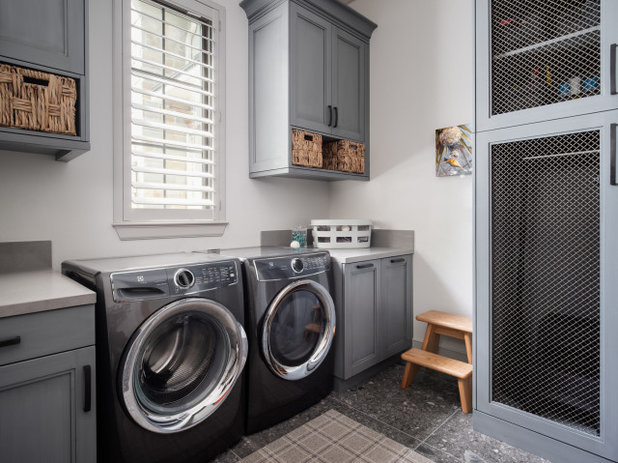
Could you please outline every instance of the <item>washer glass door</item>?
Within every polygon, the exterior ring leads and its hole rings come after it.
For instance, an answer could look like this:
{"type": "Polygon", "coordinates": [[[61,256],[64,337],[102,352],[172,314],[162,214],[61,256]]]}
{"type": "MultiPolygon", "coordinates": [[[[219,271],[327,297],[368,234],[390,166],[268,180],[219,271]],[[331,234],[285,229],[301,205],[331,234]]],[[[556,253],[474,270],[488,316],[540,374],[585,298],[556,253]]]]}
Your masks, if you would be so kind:
{"type": "Polygon", "coordinates": [[[262,338],[262,349],[267,362],[273,372],[284,379],[297,380],[310,375],[325,359],[330,349],[334,337],[336,320],[333,300],[328,292],[322,285],[310,280],[302,280],[290,284],[281,291],[269,306],[264,319],[262,338]]]}
{"type": "Polygon", "coordinates": [[[148,430],[160,433],[177,432],[194,426],[209,416],[221,405],[242,372],[247,354],[247,339],[243,328],[223,305],[206,299],[190,298],[178,301],[161,308],[141,325],[132,338],[125,352],[121,375],[121,393],[128,412],[139,425],[148,430]]]}

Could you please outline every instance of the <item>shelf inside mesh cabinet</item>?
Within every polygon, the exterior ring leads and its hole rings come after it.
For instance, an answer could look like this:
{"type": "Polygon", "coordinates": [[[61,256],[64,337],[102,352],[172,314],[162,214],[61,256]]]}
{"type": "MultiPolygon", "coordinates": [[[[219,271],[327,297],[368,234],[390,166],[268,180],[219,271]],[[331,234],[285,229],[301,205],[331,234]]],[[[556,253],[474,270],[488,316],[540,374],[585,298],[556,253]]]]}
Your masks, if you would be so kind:
{"type": "Polygon", "coordinates": [[[496,115],[558,103],[570,100],[600,95],[601,47],[600,0],[524,0],[520,1],[506,0],[493,0],[492,5],[492,17],[491,38],[492,56],[491,83],[492,87],[491,114],[496,115]]]}

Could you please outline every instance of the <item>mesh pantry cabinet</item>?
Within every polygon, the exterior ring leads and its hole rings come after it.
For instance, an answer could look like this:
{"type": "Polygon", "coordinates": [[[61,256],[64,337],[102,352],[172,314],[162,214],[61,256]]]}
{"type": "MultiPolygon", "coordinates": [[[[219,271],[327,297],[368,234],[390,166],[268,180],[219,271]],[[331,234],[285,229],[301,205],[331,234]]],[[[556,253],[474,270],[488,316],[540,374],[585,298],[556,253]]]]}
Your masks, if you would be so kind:
{"type": "Polygon", "coordinates": [[[477,134],[476,187],[476,356],[475,373],[476,395],[474,422],[476,429],[561,463],[618,462],[618,335],[618,188],[615,184],[616,130],[618,110],[598,113],[477,134]]]}
{"type": "Polygon", "coordinates": [[[514,126],[532,122],[544,121],[617,108],[618,104],[616,55],[618,40],[618,1],[612,0],[476,0],[476,23],[477,65],[476,88],[477,131],[514,126]]]}

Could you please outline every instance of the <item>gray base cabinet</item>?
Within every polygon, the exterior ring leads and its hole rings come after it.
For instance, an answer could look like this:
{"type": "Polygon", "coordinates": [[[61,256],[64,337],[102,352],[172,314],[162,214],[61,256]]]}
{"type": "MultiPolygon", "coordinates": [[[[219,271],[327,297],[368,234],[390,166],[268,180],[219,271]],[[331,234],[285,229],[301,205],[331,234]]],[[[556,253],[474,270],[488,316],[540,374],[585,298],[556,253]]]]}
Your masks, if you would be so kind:
{"type": "Polygon", "coordinates": [[[96,458],[95,371],[94,322],[94,308],[90,306],[64,309],[0,319],[0,426],[0,460],[15,463],[94,463],[96,458]]]}
{"type": "Polygon", "coordinates": [[[88,0],[19,0],[0,0],[0,62],[72,78],[77,81],[76,126],[77,136],[65,135],[0,126],[0,150],[12,150],[55,155],[58,160],[68,161],[90,149],[89,136],[88,97],[88,62],[87,57],[88,37],[88,0]]]}
{"type": "Polygon", "coordinates": [[[347,380],[377,364],[409,348],[412,342],[412,255],[404,255],[335,266],[335,292],[337,311],[337,334],[335,343],[336,355],[335,376],[342,380],[347,380]]]}
{"type": "Polygon", "coordinates": [[[341,3],[329,0],[293,0],[281,1],[246,0],[241,3],[249,19],[250,177],[281,176],[330,180],[345,179],[367,180],[369,176],[369,39],[376,25],[341,3]],[[321,134],[326,141],[344,139],[365,144],[365,172],[361,174],[292,165],[291,146],[291,135],[294,128],[321,134]]]}

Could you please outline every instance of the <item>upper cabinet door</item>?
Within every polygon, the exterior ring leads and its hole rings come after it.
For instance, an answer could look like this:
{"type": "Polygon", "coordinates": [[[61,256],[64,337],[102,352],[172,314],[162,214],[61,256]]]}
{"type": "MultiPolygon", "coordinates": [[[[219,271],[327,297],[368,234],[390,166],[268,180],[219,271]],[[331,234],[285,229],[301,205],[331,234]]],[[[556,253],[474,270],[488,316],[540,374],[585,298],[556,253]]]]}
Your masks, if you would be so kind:
{"type": "Polygon", "coordinates": [[[616,92],[616,44],[618,40],[618,3],[614,0],[532,0],[523,2],[518,0],[477,0],[477,23],[476,52],[477,131],[520,125],[618,108],[618,96],[616,92]]]}
{"type": "Polygon", "coordinates": [[[332,133],[337,137],[361,142],[364,141],[365,113],[366,98],[368,93],[368,86],[366,86],[368,45],[360,40],[338,28],[333,28],[333,89],[332,102],[333,110],[332,133]]]}
{"type": "Polygon", "coordinates": [[[331,86],[331,34],[332,26],[328,21],[294,4],[290,3],[290,41],[290,78],[291,106],[290,110],[291,124],[305,129],[321,132],[330,132],[332,123],[331,86]]]}
{"type": "Polygon", "coordinates": [[[2,56],[52,68],[84,75],[84,66],[85,0],[0,0],[0,61],[2,56]]]}

